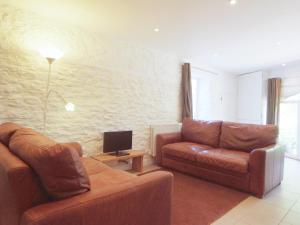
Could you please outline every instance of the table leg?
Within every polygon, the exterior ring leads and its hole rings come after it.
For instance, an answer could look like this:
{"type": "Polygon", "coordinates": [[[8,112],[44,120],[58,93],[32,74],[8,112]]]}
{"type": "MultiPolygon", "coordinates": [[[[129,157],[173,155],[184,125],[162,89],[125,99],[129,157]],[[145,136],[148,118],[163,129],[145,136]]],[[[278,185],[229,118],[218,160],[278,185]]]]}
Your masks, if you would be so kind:
{"type": "Polygon", "coordinates": [[[134,157],[132,160],[132,169],[138,172],[143,172],[143,156],[137,156],[139,157],[134,157]]]}

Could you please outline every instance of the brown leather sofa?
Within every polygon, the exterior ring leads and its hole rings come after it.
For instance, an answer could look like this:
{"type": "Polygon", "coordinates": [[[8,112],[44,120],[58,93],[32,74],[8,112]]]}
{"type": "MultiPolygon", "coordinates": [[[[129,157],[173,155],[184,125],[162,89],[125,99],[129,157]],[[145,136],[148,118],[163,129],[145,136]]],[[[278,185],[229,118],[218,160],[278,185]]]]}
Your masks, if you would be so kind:
{"type": "Polygon", "coordinates": [[[90,158],[80,158],[85,168],[90,180],[90,191],[70,197],[58,200],[51,199],[45,190],[37,173],[12,152],[7,146],[9,146],[9,141],[6,143],[0,142],[0,225],[107,225],[171,225],[171,217],[172,174],[165,172],[157,172],[151,173],[141,176],[136,176],[120,170],[113,169],[101,163],[90,158]]]}
{"type": "Polygon", "coordinates": [[[217,121],[198,121],[186,119],[183,123],[181,132],[175,133],[161,134],[157,135],[156,144],[156,157],[157,163],[163,166],[183,172],[211,181],[227,186],[251,193],[256,196],[261,198],[268,192],[281,183],[283,177],[284,155],[284,147],[276,145],[278,130],[277,126],[267,125],[257,125],[245,124],[217,121]]]}

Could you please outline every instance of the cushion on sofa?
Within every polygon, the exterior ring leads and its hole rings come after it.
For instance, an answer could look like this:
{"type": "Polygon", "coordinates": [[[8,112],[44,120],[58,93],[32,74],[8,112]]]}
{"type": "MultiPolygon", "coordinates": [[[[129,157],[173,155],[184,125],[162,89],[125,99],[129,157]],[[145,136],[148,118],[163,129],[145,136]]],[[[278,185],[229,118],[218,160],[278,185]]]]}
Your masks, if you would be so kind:
{"type": "Polygon", "coordinates": [[[9,141],[11,137],[15,132],[17,130],[21,128],[23,128],[19,125],[11,122],[7,122],[0,125],[0,141],[8,147],[9,141]]]}
{"type": "Polygon", "coordinates": [[[64,143],[62,144],[70,148],[74,148],[78,153],[81,158],[83,155],[82,145],[81,147],[80,143],[76,142],[75,142],[71,142],[67,143],[64,143]]]}
{"type": "Polygon", "coordinates": [[[202,145],[193,144],[193,143],[184,142],[180,143],[170,144],[163,147],[163,154],[167,157],[169,155],[178,159],[182,159],[187,160],[195,164],[203,165],[210,168],[215,168],[219,171],[225,170],[240,173],[248,173],[248,163],[250,154],[242,151],[229,150],[225,149],[219,149],[221,148],[214,149],[208,146],[202,145]]]}
{"type": "Polygon", "coordinates": [[[59,144],[45,136],[27,128],[22,128],[17,130],[10,140],[9,147],[14,154],[15,154],[35,170],[48,194],[53,198],[56,199],[64,198],[83,193],[90,190],[90,183],[89,178],[76,148],[69,144],[59,144]]]}
{"type": "Polygon", "coordinates": [[[278,127],[273,125],[264,125],[244,124],[228,122],[223,122],[222,127],[222,131],[220,141],[220,147],[228,149],[235,149],[244,151],[249,152],[257,148],[263,148],[272,145],[276,144],[276,140],[278,135],[278,127]]]}
{"type": "Polygon", "coordinates": [[[58,142],[56,142],[48,137],[43,135],[40,133],[32,129],[28,128],[21,128],[17,130],[12,136],[9,143],[9,147],[13,152],[13,149],[11,149],[11,146],[15,144],[15,142],[20,143],[18,142],[22,142],[25,150],[26,147],[26,149],[32,146],[35,148],[41,147],[44,146],[51,146],[56,144],[58,142]]]}
{"type": "Polygon", "coordinates": [[[219,149],[212,149],[208,151],[203,151],[198,154],[197,161],[198,162],[228,170],[241,173],[247,173],[248,171],[248,165],[250,154],[245,152],[240,151],[230,150],[218,148],[219,149]]]}
{"type": "Polygon", "coordinates": [[[208,145],[213,147],[217,147],[219,146],[219,142],[221,130],[222,121],[206,121],[198,120],[200,121],[189,119],[185,119],[183,122],[182,129],[182,133],[183,141],[194,142],[200,144],[208,145]]]}
{"type": "Polygon", "coordinates": [[[212,149],[212,147],[210,146],[198,144],[190,142],[180,142],[178,143],[168,144],[164,146],[163,145],[162,152],[165,153],[181,158],[193,161],[194,160],[196,160],[198,153],[205,150],[212,149]]]}

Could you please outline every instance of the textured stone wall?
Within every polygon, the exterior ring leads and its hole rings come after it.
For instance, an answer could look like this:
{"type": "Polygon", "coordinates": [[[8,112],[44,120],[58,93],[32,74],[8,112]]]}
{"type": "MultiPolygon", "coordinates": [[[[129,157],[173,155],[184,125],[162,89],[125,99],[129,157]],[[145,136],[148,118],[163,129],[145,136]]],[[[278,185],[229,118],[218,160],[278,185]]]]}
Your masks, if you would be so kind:
{"type": "Polygon", "coordinates": [[[37,50],[50,44],[54,45],[65,53],[64,57],[53,64],[51,86],[68,100],[76,105],[76,110],[72,112],[67,112],[61,99],[54,95],[50,96],[47,129],[47,134],[59,141],[80,141],[84,147],[85,154],[93,154],[101,151],[102,141],[102,135],[104,131],[132,129],[134,133],[133,146],[138,149],[149,149],[149,124],[174,123],[180,119],[180,62],[178,58],[157,51],[151,50],[135,45],[107,39],[98,34],[88,32],[80,28],[47,19],[37,15],[6,5],[0,5],[0,122],[9,121],[14,121],[41,131],[43,124],[43,104],[46,86],[48,64],[37,52],[37,50]]]}

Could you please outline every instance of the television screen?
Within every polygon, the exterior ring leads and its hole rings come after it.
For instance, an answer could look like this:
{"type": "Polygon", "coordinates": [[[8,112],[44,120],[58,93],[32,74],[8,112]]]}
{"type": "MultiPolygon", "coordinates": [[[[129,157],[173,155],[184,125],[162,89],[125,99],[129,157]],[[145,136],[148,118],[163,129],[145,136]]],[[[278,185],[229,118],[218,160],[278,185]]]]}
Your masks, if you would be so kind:
{"type": "Polygon", "coordinates": [[[132,131],[119,131],[115,132],[104,132],[103,148],[103,152],[105,153],[112,152],[117,152],[119,151],[132,149],[132,131]]]}

